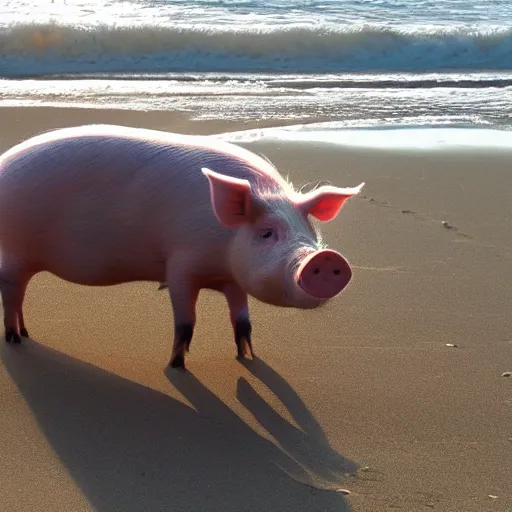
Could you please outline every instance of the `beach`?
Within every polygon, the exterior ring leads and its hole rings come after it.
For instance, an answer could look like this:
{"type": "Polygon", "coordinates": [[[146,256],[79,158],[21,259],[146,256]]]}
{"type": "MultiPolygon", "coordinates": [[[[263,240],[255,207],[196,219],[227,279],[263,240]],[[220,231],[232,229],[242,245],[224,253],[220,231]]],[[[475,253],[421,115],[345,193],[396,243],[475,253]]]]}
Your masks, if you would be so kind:
{"type": "MultiPolygon", "coordinates": [[[[337,220],[321,226],[325,241],[351,261],[354,277],[348,288],[327,306],[313,311],[282,309],[251,301],[255,361],[238,362],[224,298],[204,291],[199,300],[197,326],[185,373],[167,368],[172,342],[172,314],[167,293],[157,291],[157,283],[138,283],[105,288],[89,288],[69,284],[47,274],[37,275],[29,285],[24,314],[31,337],[20,346],[2,344],[0,351],[0,454],[0,502],[5,511],[300,511],[512,511],[512,378],[502,374],[512,371],[512,335],[510,311],[512,300],[512,149],[458,148],[447,150],[372,148],[302,141],[262,141],[243,145],[270,158],[297,186],[324,179],[342,187],[367,182],[360,195],[347,202],[337,220]]],[[[208,135],[262,127],[256,122],[190,120],[185,113],[43,108],[2,108],[0,117],[1,151],[29,136],[52,128],[92,123],[110,123],[208,135]]]]}

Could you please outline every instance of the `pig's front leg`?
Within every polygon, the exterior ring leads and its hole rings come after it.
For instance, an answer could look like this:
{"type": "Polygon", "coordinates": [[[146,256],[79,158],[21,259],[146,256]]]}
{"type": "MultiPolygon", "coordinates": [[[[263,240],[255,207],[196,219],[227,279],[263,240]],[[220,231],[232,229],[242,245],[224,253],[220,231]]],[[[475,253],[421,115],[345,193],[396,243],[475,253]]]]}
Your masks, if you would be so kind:
{"type": "Polygon", "coordinates": [[[199,289],[187,275],[183,274],[179,276],[168,277],[167,281],[174,315],[174,340],[171,358],[169,363],[171,367],[185,369],[185,353],[189,351],[190,344],[192,339],[196,318],[195,312],[199,289]]]}
{"type": "Polygon", "coordinates": [[[255,357],[252,346],[251,337],[252,328],[249,316],[248,299],[247,293],[243,290],[235,283],[227,283],[222,290],[227,300],[230,312],[230,317],[234,332],[237,349],[237,357],[242,359],[250,355],[253,359],[255,357]]]}

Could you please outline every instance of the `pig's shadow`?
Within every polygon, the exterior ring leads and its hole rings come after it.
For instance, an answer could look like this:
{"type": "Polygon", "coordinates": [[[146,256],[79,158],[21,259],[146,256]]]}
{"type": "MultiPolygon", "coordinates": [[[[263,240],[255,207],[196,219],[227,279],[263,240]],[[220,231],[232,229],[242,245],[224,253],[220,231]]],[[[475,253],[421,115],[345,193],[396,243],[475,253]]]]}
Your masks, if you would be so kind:
{"type": "MultiPolygon", "coordinates": [[[[256,391],[245,378],[239,377],[237,384],[237,397],[239,401],[277,442],[283,451],[278,458],[274,457],[273,461],[286,473],[298,480],[313,487],[331,489],[338,487],[346,473],[354,473],[357,469],[357,465],[343,457],[331,448],[321,427],[302,400],[285,379],[262,360],[256,359],[252,361],[241,361],[244,366],[279,398],[296,423],[298,428],[291,424],[275,411],[256,391]],[[285,458],[283,452],[289,455],[291,459],[285,458]]],[[[226,415],[230,416],[230,421],[241,421],[227,406],[220,401],[190,373],[182,373],[167,369],[165,373],[180,393],[187,398],[199,413],[221,422],[227,421],[226,415]]]]}
{"type": "Polygon", "coordinates": [[[238,397],[264,427],[282,444],[282,450],[256,433],[190,373],[168,372],[168,376],[177,389],[193,403],[197,411],[164,394],[115,375],[34,342],[28,340],[21,346],[1,345],[0,358],[30,407],[46,437],[94,509],[100,512],[184,510],[219,511],[228,508],[239,511],[312,510],[349,510],[343,495],[313,489],[297,482],[294,478],[308,481],[311,475],[333,478],[339,473],[355,470],[355,466],[330,449],[319,427],[298,397],[279,375],[261,362],[254,365],[253,373],[277,393],[301,427],[311,429],[304,434],[275,414],[244,380],[238,380],[238,397]],[[322,463],[321,457],[327,457],[327,463],[322,463]]]}

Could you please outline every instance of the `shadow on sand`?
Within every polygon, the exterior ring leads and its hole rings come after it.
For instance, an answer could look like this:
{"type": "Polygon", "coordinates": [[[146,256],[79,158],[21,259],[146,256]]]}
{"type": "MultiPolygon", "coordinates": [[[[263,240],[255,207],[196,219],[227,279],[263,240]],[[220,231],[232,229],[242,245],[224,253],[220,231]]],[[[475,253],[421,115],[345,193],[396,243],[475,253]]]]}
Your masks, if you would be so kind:
{"type": "Polygon", "coordinates": [[[314,485],[315,481],[338,482],[342,474],[356,471],[356,465],[335,452],[330,448],[320,427],[298,396],[282,377],[260,360],[245,366],[279,397],[301,429],[293,426],[272,410],[244,378],[240,378],[237,387],[238,399],[277,441],[281,448],[261,437],[191,374],[166,370],[167,379],[195,406],[195,410],[168,396],[28,340],[21,346],[3,345],[0,349],[1,360],[30,407],[46,437],[94,509],[100,512],[124,511],[219,511],[228,509],[240,511],[297,511],[302,510],[347,511],[349,507],[343,495],[303,485],[296,480],[314,485]]]}

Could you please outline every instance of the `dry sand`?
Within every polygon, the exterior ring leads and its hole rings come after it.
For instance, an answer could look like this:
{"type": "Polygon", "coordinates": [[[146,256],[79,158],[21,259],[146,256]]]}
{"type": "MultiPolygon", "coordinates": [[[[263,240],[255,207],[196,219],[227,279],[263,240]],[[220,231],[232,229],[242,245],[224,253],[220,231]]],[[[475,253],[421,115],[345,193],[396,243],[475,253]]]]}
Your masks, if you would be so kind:
{"type": "MultiPolygon", "coordinates": [[[[165,370],[171,346],[172,318],[167,296],[153,284],[134,284],[101,289],[75,286],[41,274],[30,283],[24,312],[33,340],[18,347],[3,344],[0,349],[0,509],[6,511],[345,511],[512,511],[512,379],[501,375],[512,370],[512,153],[435,154],[345,149],[324,145],[264,144],[257,146],[298,184],[325,178],[346,187],[367,181],[362,196],[348,202],[339,218],[322,229],[329,244],[344,253],[354,266],[354,281],[339,299],[319,311],[284,310],[252,302],[254,344],[259,359],[244,365],[237,362],[225,304],[221,296],[205,293],[200,297],[198,325],[188,359],[189,374],[165,370]],[[350,489],[349,497],[335,490],[350,489]]],[[[50,127],[106,122],[192,133],[211,133],[244,128],[233,123],[189,122],[182,114],[110,112],[104,110],[0,109],[1,149],[50,127]]]]}

